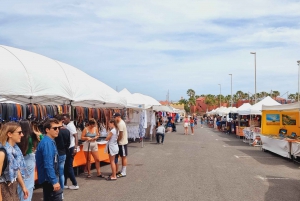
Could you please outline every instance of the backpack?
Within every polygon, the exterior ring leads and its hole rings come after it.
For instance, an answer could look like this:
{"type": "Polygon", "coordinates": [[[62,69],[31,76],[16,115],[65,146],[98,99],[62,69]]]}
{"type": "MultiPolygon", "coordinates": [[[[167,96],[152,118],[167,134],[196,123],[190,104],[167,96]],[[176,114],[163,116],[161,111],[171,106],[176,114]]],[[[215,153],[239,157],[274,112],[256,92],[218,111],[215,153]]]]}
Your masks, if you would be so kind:
{"type": "Polygon", "coordinates": [[[7,153],[5,149],[6,148],[1,147],[3,148],[0,148],[0,151],[4,152],[5,155],[3,163],[1,175],[0,176],[2,176],[4,171],[5,170],[7,166],[7,161],[8,163],[7,158],[7,153]]]}

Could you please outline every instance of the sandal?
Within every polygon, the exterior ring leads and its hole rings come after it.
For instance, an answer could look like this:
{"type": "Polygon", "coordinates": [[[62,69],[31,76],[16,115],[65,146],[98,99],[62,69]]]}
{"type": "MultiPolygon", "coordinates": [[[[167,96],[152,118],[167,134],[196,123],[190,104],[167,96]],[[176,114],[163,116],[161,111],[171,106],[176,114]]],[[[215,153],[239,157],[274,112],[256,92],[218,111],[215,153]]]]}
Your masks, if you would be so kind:
{"type": "Polygon", "coordinates": [[[101,174],[96,177],[102,178],[106,178],[101,174]]]}
{"type": "Polygon", "coordinates": [[[105,179],[108,181],[116,181],[118,179],[112,179],[110,176],[105,179]]]}
{"type": "Polygon", "coordinates": [[[91,178],[91,175],[89,174],[88,173],[87,178],[91,178]]]}

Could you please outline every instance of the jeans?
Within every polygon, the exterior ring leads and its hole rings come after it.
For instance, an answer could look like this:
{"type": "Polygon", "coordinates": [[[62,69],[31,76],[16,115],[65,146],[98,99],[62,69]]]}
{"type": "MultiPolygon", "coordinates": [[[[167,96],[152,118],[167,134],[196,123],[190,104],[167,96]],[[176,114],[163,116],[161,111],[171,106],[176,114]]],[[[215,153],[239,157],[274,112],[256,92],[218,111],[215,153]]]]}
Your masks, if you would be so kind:
{"type": "Polygon", "coordinates": [[[64,169],[64,174],[65,180],[64,185],[67,185],[67,180],[69,177],[71,181],[74,186],[77,186],[77,182],[75,176],[73,168],[73,163],[74,157],[73,152],[74,154],[74,147],[70,147],[72,148],[69,148],[69,152],[67,153],[66,158],[64,169]]]}
{"type": "Polygon", "coordinates": [[[34,175],[36,163],[34,162],[36,162],[35,158],[35,154],[31,153],[32,154],[27,154],[24,158],[29,177],[24,179],[23,178],[26,188],[28,189],[29,193],[29,195],[27,199],[26,200],[22,197],[24,196],[22,189],[20,185],[18,185],[17,192],[18,192],[18,196],[20,199],[20,201],[30,201],[32,200],[32,196],[34,187],[34,175]]]}
{"type": "Polygon", "coordinates": [[[57,191],[53,191],[53,185],[47,182],[45,182],[42,184],[43,188],[43,201],[62,201],[62,189],[61,189],[57,191]]]}
{"type": "Polygon", "coordinates": [[[64,188],[64,184],[65,180],[64,173],[64,168],[66,159],[66,155],[63,155],[59,156],[59,168],[58,166],[59,170],[59,181],[62,191],[64,188]]]}
{"type": "Polygon", "coordinates": [[[164,134],[158,133],[157,132],[156,137],[157,143],[159,143],[159,137],[160,135],[162,139],[161,142],[162,144],[164,141],[164,134]]]}

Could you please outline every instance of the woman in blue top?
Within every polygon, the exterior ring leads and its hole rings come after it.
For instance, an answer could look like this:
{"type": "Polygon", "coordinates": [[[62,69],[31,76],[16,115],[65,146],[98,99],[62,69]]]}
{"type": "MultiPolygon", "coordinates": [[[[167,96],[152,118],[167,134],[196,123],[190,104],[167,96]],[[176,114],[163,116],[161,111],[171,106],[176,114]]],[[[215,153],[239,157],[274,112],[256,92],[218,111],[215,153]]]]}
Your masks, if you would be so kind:
{"type": "Polygon", "coordinates": [[[25,162],[21,151],[16,143],[20,143],[21,139],[23,136],[22,130],[19,124],[14,122],[10,122],[5,124],[4,124],[0,131],[0,147],[5,149],[6,154],[0,150],[0,171],[1,175],[0,180],[0,200],[10,201],[19,200],[17,192],[17,188],[18,182],[21,187],[22,191],[23,191],[24,199],[28,198],[29,193],[26,187],[23,179],[29,176],[27,171],[25,162]],[[3,167],[5,157],[7,159],[6,168],[3,167]]]}
{"type": "Polygon", "coordinates": [[[99,133],[97,126],[96,128],[96,123],[95,119],[91,118],[90,118],[88,123],[89,125],[83,130],[81,139],[85,141],[83,145],[83,152],[84,150],[85,157],[87,160],[87,169],[88,173],[87,178],[91,178],[90,167],[91,169],[91,155],[92,155],[94,159],[97,172],[97,177],[99,177],[103,178],[105,177],[101,174],[100,167],[100,162],[98,150],[98,145],[96,141],[99,136],[100,136],[99,133]]]}

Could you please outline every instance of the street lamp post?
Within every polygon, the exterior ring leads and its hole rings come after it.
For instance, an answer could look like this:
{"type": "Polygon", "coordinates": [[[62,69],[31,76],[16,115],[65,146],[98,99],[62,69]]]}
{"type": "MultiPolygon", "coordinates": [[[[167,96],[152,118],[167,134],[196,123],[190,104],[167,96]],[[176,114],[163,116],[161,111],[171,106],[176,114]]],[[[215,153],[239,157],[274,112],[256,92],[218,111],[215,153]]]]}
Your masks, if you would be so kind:
{"type": "Polygon", "coordinates": [[[250,54],[254,54],[254,56],[255,62],[254,60],[255,64],[255,104],[257,102],[257,98],[256,87],[256,52],[250,52],[250,54]]]}
{"type": "Polygon", "coordinates": [[[298,103],[299,101],[299,73],[300,69],[299,71],[300,65],[300,60],[297,61],[298,65],[298,103]]]}
{"type": "Polygon", "coordinates": [[[233,100],[232,97],[232,74],[228,74],[231,76],[231,102],[230,106],[232,107],[233,100]]]}
{"type": "Polygon", "coordinates": [[[220,108],[221,106],[221,84],[217,84],[220,86],[220,99],[219,97],[220,101],[220,108]]]}

